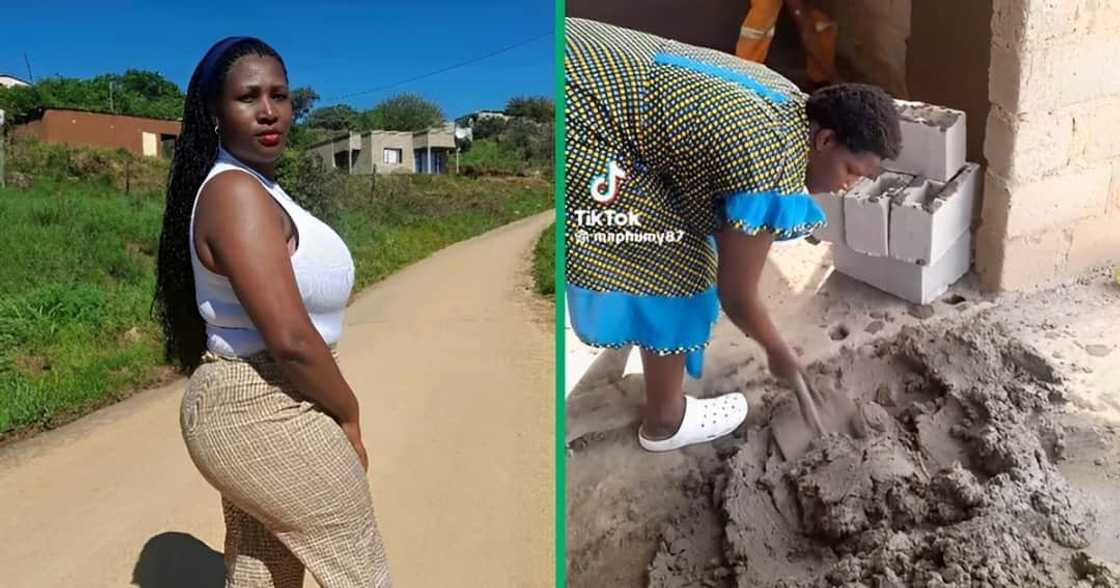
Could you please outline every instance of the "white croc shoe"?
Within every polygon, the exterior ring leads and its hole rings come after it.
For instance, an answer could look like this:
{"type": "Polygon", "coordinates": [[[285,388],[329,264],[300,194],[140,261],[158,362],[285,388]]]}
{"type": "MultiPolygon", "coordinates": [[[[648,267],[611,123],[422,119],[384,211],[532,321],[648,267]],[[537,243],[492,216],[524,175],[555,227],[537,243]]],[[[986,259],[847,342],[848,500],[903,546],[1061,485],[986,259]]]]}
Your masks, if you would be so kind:
{"type": "Polygon", "coordinates": [[[708,442],[731,433],[746,420],[748,412],[748,404],[743,394],[736,392],[712,398],[700,399],[685,395],[685,412],[680,428],[673,436],[662,440],[651,440],[645,437],[639,427],[638,439],[641,446],[649,452],[663,452],[672,451],[693,444],[708,442]]]}

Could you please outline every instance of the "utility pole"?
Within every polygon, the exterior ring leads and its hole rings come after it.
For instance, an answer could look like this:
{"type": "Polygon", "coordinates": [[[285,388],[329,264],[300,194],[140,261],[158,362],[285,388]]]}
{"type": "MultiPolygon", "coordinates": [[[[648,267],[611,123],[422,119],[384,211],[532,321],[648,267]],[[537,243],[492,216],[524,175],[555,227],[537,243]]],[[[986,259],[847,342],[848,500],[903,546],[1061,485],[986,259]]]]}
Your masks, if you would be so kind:
{"type": "Polygon", "coordinates": [[[114,113],[113,94],[113,82],[111,79],[109,82],[109,107],[110,113],[114,113]]]}
{"type": "Polygon", "coordinates": [[[26,51],[24,53],[25,64],[27,69],[28,74],[29,82],[34,83],[34,79],[29,61],[26,51]]]}

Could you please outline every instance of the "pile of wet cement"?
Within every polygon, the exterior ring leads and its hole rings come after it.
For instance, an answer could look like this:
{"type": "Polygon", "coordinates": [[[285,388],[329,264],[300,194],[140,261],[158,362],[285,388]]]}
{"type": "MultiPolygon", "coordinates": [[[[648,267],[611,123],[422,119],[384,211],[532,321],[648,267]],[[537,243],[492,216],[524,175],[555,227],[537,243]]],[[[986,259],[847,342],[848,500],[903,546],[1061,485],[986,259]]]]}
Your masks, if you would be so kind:
{"type": "Polygon", "coordinates": [[[727,461],[725,473],[710,491],[726,518],[723,541],[725,561],[687,562],[688,539],[696,530],[684,516],[671,541],[664,541],[650,568],[650,585],[768,586],[783,587],[838,586],[1041,586],[1112,585],[1105,575],[1088,576],[1084,570],[1095,569],[1077,549],[1087,546],[1094,531],[1094,512],[1053,466],[1063,450],[1062,433],[1052,411],[1066,396],[1063,383],[1047,361],[994,324],[983,321],[941,329],[925,327],[904,329],[897,338],[860,353],[848,352],[813,368],[815,381],[847,391],[858,402],[877,402],[890,417],[886,426],[860,440],[838,435],[822,437],[802,458],[785,463],[757,433],[727,461]]]}

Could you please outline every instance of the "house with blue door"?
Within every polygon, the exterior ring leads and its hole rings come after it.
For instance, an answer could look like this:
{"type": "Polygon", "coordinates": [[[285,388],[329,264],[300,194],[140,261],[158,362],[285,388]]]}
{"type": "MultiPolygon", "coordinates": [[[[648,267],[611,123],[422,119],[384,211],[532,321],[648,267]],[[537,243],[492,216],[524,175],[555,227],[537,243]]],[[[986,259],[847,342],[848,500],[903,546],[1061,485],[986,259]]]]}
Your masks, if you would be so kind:
{"type": "Polygon", "coordinates": [[[454,166],[453,158],[456,154],[455,126],[452,122],[442,126],[415,132],[377,130],[362,132],[351,132],[312,145],[308,149],[318,157],[328,169],[333,169],[352,175],[399,173],[443,174],[448,172],[449,165],[454,166]]]}

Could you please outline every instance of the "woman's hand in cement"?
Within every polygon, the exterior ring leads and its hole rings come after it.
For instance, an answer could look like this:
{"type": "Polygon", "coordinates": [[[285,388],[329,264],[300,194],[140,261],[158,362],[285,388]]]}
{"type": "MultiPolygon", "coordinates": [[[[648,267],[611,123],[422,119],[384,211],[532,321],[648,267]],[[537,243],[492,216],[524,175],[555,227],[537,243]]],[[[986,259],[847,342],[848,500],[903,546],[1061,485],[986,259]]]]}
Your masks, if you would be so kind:
{"type": "Polygon", "coordinates": [[[805,421],[814,434],[819,436],[825,432],[818,407],[824,400],[817,392],[810,387],[804,372],[799,362],[792,352],[787,348],[783,346],[777,349],[768,351],[768,361],[771,374],[794,390],[795,394],[805,421]]]}
{"type": "Polygon", "coordinates": [[[768,366],[771,373],[774,377],[792,386],[795,382],[795,379],[802,374],[802,368],[798,360],[789,348],[784,345],[779,345],[772,349],[767,349],[768,366]]]}

